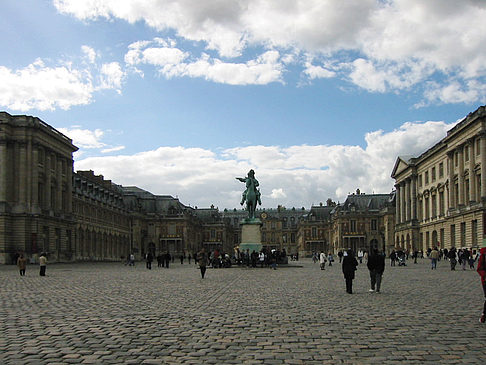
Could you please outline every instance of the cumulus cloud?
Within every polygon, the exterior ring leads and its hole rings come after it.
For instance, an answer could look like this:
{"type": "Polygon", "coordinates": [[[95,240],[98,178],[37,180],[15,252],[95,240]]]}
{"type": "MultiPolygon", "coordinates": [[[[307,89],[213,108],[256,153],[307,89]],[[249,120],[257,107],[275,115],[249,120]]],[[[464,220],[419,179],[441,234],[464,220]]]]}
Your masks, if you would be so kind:
{"type": "Polygon", "coordinates": [[[329,197],[335,200],[343,201],[349,193],[358,188],[367,193],[389,193],[394,186],[390,175],[397,156],[404,154],[419,155],[446,135],[446,131],[454,125],[441,122],[407,122],[395,130],[388,132],[380,130],[367,133],[364,137],[365,147],[348,145],[301,145],[285,147],[275,146],[251,146],[231,148],[218,153],[203,148],[164,147],[131,155],[120,155],[86,158],[75,162],[75,169],[92,169],[121,185],[136,185],[157,194],[170,194],[179,197],[183,203],[202,207],[213,204],[221,208],[232,208],[237,206],[244,186],[234,177],[242,177],[253,167],[260,184],[263,205],[270,208],[278,205],[301,207],[326,201],[329,197]]]}
{"type": "Polygon", "coordinates": [[[279,60],[280,56],[278,51],[268,51],[259,56],[254,60],[243,63],[237,63],[225,62],[217,58],[212,58],[207,54],[203,54],[200,58],[196,59],[189,58],[190,54],[175,47],[175,42],[167,41],[157,38],[152,42],[137,42],[129,46],[129,50],[125,56],[125,61],[128,65],[133,66],[144,64],[155,66],[161,74],[169,78],[186,76],[187,77],[200,78],[219,83],[234,85],[244,85],[253,84],[260,85],[282,81],[283,66],[279,60]]]}
{"type": "Polygon", "coordinates": [[[73,69],[69,65],[53,67],[46,66],[41,59],[37,59],[35,62],[21,69],[13,70],[0,66],[0,104],[14,110],[26,111],[31,109],[46,110],[52,110],[59,108],[66,110],[75,105],[90,104],[94,88],[90,79],[82,70],[73,69]]]}
{"type": "MultiPolygon", "coordinates": [[[[476,0],[386,0],[311,0],[289,1],[245,0],[211,0],[196,2],[188,0],[135,0],[128,2],[108,0],[53,0],[59,12],[72,15],[82,20],[105,19],[121,19],[131,23],[142,21],[162,34],[171,29],[178,39],[201,42],[209,50],[216,50],[221,57],[232,58],[240,56],[251,50],[262,49],[266,52],[277,51],[283,55],[281,63],[286,64],[290,54],[299,61],[304,75],[310,80],[325,77],[339,77],[371,92],[398,92],[417,86],[417,93],[423,92],[424,100],[433,103],[466,103],[486,100],[484,89],[474,84],[486,84],[486,52],[483,46],[486,42],[486,2],[476,0]],[[319,63],[330,60],[337,66],[334,70],[319,63]],[[307,58],[310,53],[318,63],[309,64],[307,58]],[[454,89],[459,91],[459,97],[451,96],[454,89]]],[[[156,65],[164,75],[174,77],[179,76],[202,77],[212,81],[241,84],[243,78],[254,84],[282,80],[280,64],[257,61],[255,65],[203,58],[194,62],[187,51],[167,45],[159,48],[141,51],[135,47],[128,51],[124,61],[132,64],[140,62],[156,65]],[[233,80],[226,75],[233,73],[237,75],[233,80]],[[221,72],[227,76],[216,77],[221,72]],[[190,57],[192,62],[185,63],[190,57]]]]}
{"type": "Polygon", "coordinates": [[[107,63],[98,66],[95,62],[97,56],[95,51],[87,46],[82,46],[81,50],[89,65],[80,66],[76,67],[73,63],[60,60],[54,65],[47,65],[45,61],[39,58],[26,67],[14,70],[0,65],[0,105],[10,109],[24,112],[32,109],[43,110],[52,110],[59,109],[67,110],[74,106],[90,104],[93,100],[93,95],[96,91],[106,89],[113,89],[120,93],[125,73],[117,62],[107,63]]]}
{"type": "Polygon", "coordinates": [[[100,141],[104,134],[104,132],[100,129],[93,130],[83,129],[79,127],[75,127],[71,128],[57,128],[60,132],[72,139],[74,145],[82,149],[94,149],[101,148],[107,145],[100,141]]]}

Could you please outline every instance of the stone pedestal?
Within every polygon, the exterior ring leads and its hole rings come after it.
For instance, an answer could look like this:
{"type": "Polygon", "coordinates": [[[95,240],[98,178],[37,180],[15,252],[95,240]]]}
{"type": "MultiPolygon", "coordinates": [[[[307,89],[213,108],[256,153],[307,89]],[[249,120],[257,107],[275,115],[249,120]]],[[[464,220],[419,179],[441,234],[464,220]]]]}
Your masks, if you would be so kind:
{"type": "Polygon", "coordinates": [[[262,222],[257,218],[254,219],[245,219],[241,222],[242,230],[242,234],[241,243],[239,247],[241,253],[246,252],[247,248],[251,254],[253,251],[258,252],[262,249],[261,236],[261,230],[262,222]]]}

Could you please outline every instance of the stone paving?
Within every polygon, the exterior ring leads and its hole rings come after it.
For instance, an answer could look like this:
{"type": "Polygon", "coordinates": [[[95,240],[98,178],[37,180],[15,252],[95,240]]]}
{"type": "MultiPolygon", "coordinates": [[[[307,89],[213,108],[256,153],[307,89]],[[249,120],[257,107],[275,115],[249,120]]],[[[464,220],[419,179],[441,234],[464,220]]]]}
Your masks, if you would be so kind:
{"type": "Polygon", "coordinates": [[[209,269],[203,281],[194,265],[175,263],[169,269],[157,268],[146,270],[142,262],[131,268],[119,263],[48,264],[47,277],[39,277],[37,266],[28,266],[26,276],[21,278],[15,266],[0,266],[0,364],[378,364],[486,364],[486,325],[478,323],[483,298],[479,277],[475,271],[450,271],[446,262],[440,262],[437,270],[430,270],[429,262],[425,259],[405,267],[386,267],[381,293],[369,293],[369,276],[365,264],[360,265],[354,285],[354,295],[346,294],[344,281],[339,263],[323,271],[309,260],[298,261],[302,267],[280,267],[276,270],[239,268],[223,269],[209,269]]]}

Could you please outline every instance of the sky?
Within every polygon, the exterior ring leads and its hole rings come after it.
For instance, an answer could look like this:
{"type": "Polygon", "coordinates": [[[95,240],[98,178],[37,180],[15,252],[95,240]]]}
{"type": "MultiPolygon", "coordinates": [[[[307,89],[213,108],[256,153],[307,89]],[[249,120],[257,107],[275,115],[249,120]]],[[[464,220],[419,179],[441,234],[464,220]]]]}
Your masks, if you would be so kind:
{"type": "Polygon", "coordinates": [[[479,0],[149,0],[1,0],[2,29],[0,39],[0,109],[13,115],[24,114],[36,116],[71,138],[79,150],[74,155],[74,170],[91,170],[123,186],[135,185],[156,194],[177,196],[186,206],[238,208],[244,185],[236,179],[254,169],[262,194],[262,207],[309,207],[330,198],[339,203],[358,188],[365,193],[391,193],[394,183],[390,175],[398,155],[419,155],[446,135],[447,130],[486,102],[486,0],[479,0]]]}

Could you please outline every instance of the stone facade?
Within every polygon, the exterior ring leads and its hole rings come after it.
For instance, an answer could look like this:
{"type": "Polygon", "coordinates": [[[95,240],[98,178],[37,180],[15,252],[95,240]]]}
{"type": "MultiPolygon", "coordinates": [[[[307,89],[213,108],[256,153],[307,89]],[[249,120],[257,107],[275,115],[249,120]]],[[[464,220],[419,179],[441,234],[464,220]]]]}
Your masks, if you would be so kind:
{"type": "Polygon", "coordinates": [[[72,154],[77,150],[71,140],[38,118],[29,116],[14,116],[0,111],[0,263],[13,262],[15,253],[22,250],[30,260],[36,260],[37,254],[47,250],[55,261],[72,260],[75,220],[72,214],[72,186],[73,164],[72,154]]]}
{"type": "Polygon", "coordinates": [[[393,233],[389,231],[393,226],[389,224],[394,221],[394,193],[386,194],[367,194],[361,193],[358,188],[355,194],[349,195],[344,203],[337,205],[331,213],[331,233],[332,247],[334,252],[351,248],[355,253],[359,250],[369,250],[375,248],[388,254],[393,246],[393,233]]]}
{"type": "MultiPolygon", "coordinates": [[[[230,253],[242,242],[241,223],[248,213],[242,209],[220,211],[213,206],[201,209],[184,205],[175,197],[164,195],[155,195],[138,187],[117,185],[92,171],[79,171],[74,174],[72,155],[77,149],[68,138],[37,118],[25,116],[13,116],[3,112],[0,117],[0,263],[13,263],[15,253],[22,252],[35,263],[39,252],[48,252],[50,262],[77,261],[105,261],[120,260],[133,252],[138,260],[150,251],[154,256],[167,251],[176,256],[192,254],[204,246],[210,251],[217,249],[230,253]]],[[[367,235],[366,242],[358,246],[367,247],[374,238],[382,245],[385,214],[383,210],[377,211],[366,209],[348,213],[349,204],[337,205],[329,200],[327,205],[312,206],[310,210],[303,208],[260,209],[256,212],[262,223],[261,240],[263,248],[283,250],[290,254],[308,255],[315,251],[334,251],[351,243],[343,234],[344,220],[352,216],[367,227],[371,225],[371,220],[379,216],[378,230],[367,235]]]]}
{"type": "Polygon", "coordinates": [[[130,236],[131,216],[124,203],[122,187],[114,184],[109,180],[104,180],[103,175],[95,175],[93,171],[78,171],[74,174],[73,195],[73,214],[76,222],[75,235],[75,245],[73,249],[73,258],[78,261],[87,260],[117,260],[124,256],[130,251],[130,236]]]}
{"type": "Polygon", "coordinates": [[[395,180],[397,202],[396,207],[395,246],[411,250],[426,250],[433,247],[445,248],[456,247],[468,247],[477,248],[484,235],[483,227],[486,198],[486,109],[483,105],[448,131],[447,136],[418,157],[408,156],[398,157],[391,175],[395,180]]]}

